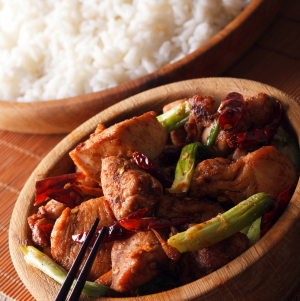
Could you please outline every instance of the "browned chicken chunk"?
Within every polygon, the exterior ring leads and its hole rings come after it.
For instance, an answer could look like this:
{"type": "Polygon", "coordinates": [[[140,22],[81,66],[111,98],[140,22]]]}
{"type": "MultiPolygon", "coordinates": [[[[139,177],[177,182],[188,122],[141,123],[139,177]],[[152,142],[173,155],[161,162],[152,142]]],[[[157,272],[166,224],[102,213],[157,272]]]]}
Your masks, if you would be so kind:
{"type": "Polygon", "coordinates": [[[139,169],[137,165],[126,159],[113,156],[102,159],[102,170],[101,175],[103,191],[104,195],[109,202],[112,209],[117,219],[120,219],[142,208],[148,208],[150,213],[154,206],[161,198],[163,189],[159,181],[157,180],[149,174],[139,169]]]}
{"type": "Polygon", "coordinates": [[[120,292],[124,292],[132,290],[154,279],[160,272],[163,267],[167,263],[168,259],[159,242],[155,235],[150,231],[148,232],[138,232],[129,238],[122,240],[116,241],[113,246],[112,253],[112,283],[111,288],[120,292]]]}
{"type": "Polygon", "coordinates": [[[221,205],[217,202],[206,200],[193,199],[188,197],[184,198],[179,198],[172,195],[165,195],[159,203],[156,213],[157,217],[169,218],[176,217],[190,217],[190,223],[201,223],[206,221],[216,216],[220,213],[223,213],[224,211],[221,205]]]}
{"type": "MultiPolygon", "coordinates": [[[[75,243],[72,238],[72,235],[78,234],[84,231],[89,231],[96,218],[100,218],[99,227],[110,224],[115,220],[112,212],[107,201],[102,197],[100,198],[92,199],[85,202],[73,209],[67,208],[63,211],[62,215],[56,220],[51,237],[51,253],[54,260],[63,267],[68,270],[70,269],[79,251],[81,244],[75,243]]],[[[111,255],[112,243],[103,243],[100,247],[88,277],[89,280],[93,281],[111,269],[111,255]]],[[[88,256],[89,252],[87,252],[84,259],[88,256]]]]}
{"type": "Polygon", "coordinates": [[[38,210],[38,213],[43,214],[52,219],[55,220],[62,214],[63,210],[67,207],[65,204],[58,202],[54,200],[49,200],[45,206],[41,206],[38,210]]]}
{"type": "Polygon", "coordinates": [[[125,158],[129,158],[133,151],[139,151],[148,157],[153,160],[157,159],[163,150],[167,139],[167,134],[165,130],[157,120],[155,112],[149,112],[142,115],[116,124],[102,131],[92,134],[88,140],[78,145],[74,150],[69,153],[74,162],[84,173],[95,181],[100,182],[100,175],[102,163],[102,158],[110,156],[121,156],[125,158]]]}
{"type": "Polygon", "coordinates": [[[249,242],[246,235],[239,232],[222,241],[211,246],[197,251],[185,253],[181,258],[179,264],[181,271],[180,277],[182,284],[186,284],[190,282],[200,278],[224,266],[247,250],[249,242]]]}
{"type": "Polygon", "coordinates": [[[188,121],[185,126],[177,129],[171,132],[170,135],[173,144],[177,146],[196,141],[200,141],[203,129],[210,126],[212,122],[212,116],[214,112],[215,108],[215,102],[212,98],[207,96],[203,97],[199,95],[195,95],[187,100],[187,98],[175,101],[171,103],[164,106],[163,111],[164,113],[168,111],[179,104],[185,101],[189,102],[191,106],[191,110],[190,117],[188,121]]]}
{"type": "Polygon", "coordinates": [[[212,273],[212,272],[225,265],[240,255],[247,250],[249,242],[247,236],[244,234],[239,232],[222,241],[209,247],[193,252],[191,252],[194,257],[197,264],[197,268],[198,268],[206,274],[212,273]]]}
{"type": "Polygon", "coordinates": [[[50,241],[49,237],[45,231],[43,230],[43,226],[48,225],[53,225],[55,221],[43,215],[38,214],[34,214],[28,218],[28,223],[32,232],[32,239],[35,244],[43,248],[50,246],[50,241]]]}
{"type": "Polygon", "coordinates": [[[298,174],[296,169],[289,157],[277,150],[272,146],[267,146],[261,148],[242,157],[235,162],[222,158],[208,159],[198,164],[194,172],[190,188],[190,196],[195,197],[200,197],[209,196],[217,198],[221,201],[230,200],[236,204],[259,192],[264,192],[270,195],[272,199],[275,199],[279,193],[288,185],[297,183],[298,179],[298,174]]]}
{"type": "Polygon", "coordinates": [[[213,118],[212,116],[214,112],[215,108],[215,102],[212,97],[208,96],[203,97],[199,95],[196,95],[189,99],[191,105],[191,109],[190,116],[188,121],[184,126],[187,132],[187,142],[190,143],[201,140],[203,129],[210,126],[213,122],[213,118]]]}
{"type": "Polygon", "coordinates": [[[249,242],[247,236],[244,234],[239,232],[224,240],[207,248],[202,249],[197,251],[184,253],[181,257],[178,263],[180,271],[180,280],[181,284],[186,284],[201,278],[213,272],[227,264],[247,250],[249,242]]]}
{"type": "Polygon", "coordinates": [[[50,246],[50,234],[44,231],[42,226],[49,225],[54,225],[56,219],[61,215],[63,211],[67,206],[54,200],[49,200],[45,206],[41,206],[36,214],[31,215],[28,219],[28,223],[31,229],[33,242],[37,245],[43,248],[50,246]]]}

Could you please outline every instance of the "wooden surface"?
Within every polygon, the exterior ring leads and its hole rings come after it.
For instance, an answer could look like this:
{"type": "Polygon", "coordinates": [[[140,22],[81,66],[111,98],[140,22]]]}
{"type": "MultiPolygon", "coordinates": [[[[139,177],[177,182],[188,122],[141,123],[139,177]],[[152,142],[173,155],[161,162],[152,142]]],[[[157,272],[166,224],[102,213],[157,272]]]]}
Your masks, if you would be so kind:
{"type": "MultiPolygon", "coordinates": [[[[34,169],[46,154],[62,139],[65,135],[33,135],[12,133],[4,131],[0,131],[1,154],[0,159],[1,172],[0,177],[0,196],[1,208],[0,215],[0,237],[1,241],[0,248],[0,300],[30,301],[35,300],[26,289],[17,275],[12,265],[8,249],[8,229],[13,206],[24,184],[34,169]]],[[[260,81],[273,86],[293,96],[296,100],[300,101],[300,7],[300,0],[287,0],[275,19],[258,42],[230,68],[222,75],[250,79],[260,81]]],[[[292,289],[286,299],[295,301],[300,299],[300,278],[298,288],[292,289]]],[[[276,273],[274,265],[271,274],[276,273]]]]}
{"type": "Polygon", "coordinates": [[[59,101],[54,101],[30,103],[12,103],[0,101],[0,109],[4,114],[0,114],[0,128],[2,129],[28,133],[36,133],[41,134],[48,133],[64,133],[69,132],[97,113],[109,106],[121,100],[148,89],[172,82],[192,78],[214,76],[225,70],[229,66],[247,50],[257,39],[266,28],[277,12],[281,4],[285,0],[252,0],[251,4],[226,27],[204,45],[192,53],[180,60],[174,63],[161,68],[154,73],[107,90],[102,91],[59,101]]]}

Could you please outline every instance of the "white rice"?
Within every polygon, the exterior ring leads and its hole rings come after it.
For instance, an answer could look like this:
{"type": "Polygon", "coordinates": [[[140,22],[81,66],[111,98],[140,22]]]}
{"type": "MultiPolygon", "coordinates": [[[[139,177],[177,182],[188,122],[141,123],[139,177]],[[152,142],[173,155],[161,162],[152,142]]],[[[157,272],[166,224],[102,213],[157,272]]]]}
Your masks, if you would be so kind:
{"type": "Polygon", "coordinates": [[[103,90],[150,73],[167,64],[175,61],[192,52],[202,45],[233,19],[250,1],[244,0],[108,0],[0,0],[0,100],[28,102],[60,99],[103,90]]]}

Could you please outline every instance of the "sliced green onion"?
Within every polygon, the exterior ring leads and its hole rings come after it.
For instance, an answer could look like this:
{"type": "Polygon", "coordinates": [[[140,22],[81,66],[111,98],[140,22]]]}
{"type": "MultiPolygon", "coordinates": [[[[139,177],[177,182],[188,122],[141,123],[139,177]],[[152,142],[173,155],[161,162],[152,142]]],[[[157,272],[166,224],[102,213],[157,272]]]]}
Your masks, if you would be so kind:
{"type": "MultiPolygon", "coordinates": [[[[67,275],[67,271],[56,263],[49,257],[45,254],[32,246],[20,246],[21,251],[25,254],[24,258],[27,263],[37,268],[62,285],[67,275]]],[[[109,287],[96,283],[88,281],[87,280],[83,289],[82,293],[94,297],[101,297],[105,295],[109,287]]]]}
{"type": "Polygon", "coordinates": [[[157,119],[165,129],[168,133],[182,126],[188,121],[191,107],[190,103],[187,101],[184,102],[179,104],[171,109],[165,113],[158,116],[157,115],[157,119]]]}
{"type": "Polygon", "coordinates": [[[211,128],[210,132],[204,145],[208,147],[209,148],[213,145],[215,141],[219,131],[220,126],[219,125],[216,119],[215,119],[211,128]]]}
{"type": "Polygon", "coordinates": [[[175,178],[171,188],[167,190],[169,193],[176,194],[186,194],[189,189],[191,181],[195,167],[199,149],[201,145],[198,141],[187,145],[182,149],[180,157],[175,170],[175,178]]]}
{"type": "Polygon", "coordinates": [[[194,251],[207,247],[223,240],[245,228],[247,225],[251,224],[272,206],[272,201],[269,195],[264,193],[258,193],[240,203],[224,213],[217,216],[206,222],[194,226],[183,232],[176,234],[168,239],[168,244],[175,248],[181,252],[194,251]]]}
{"type": "Polygon", "coordinates": [[[253,245],[260,239],[261,231],[260,226],[261,228],[261,217],[260,217],[253,222],[249,228],[248,233],[247,231],[247,236],[249,240],[249,247],[253,245]]]}

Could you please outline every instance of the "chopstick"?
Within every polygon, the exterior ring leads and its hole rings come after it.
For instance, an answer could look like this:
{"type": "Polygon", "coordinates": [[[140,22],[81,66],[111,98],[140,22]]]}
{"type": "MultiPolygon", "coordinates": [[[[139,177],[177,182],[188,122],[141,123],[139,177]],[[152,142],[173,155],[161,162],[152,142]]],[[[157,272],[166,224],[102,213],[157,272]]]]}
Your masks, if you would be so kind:
{"type": "MultiPolygon", "coordinates": [[[[72,266],[67,275],[65,280],[60,289],[54,301],[65,301],[67,296],[74,281],[78,270],[91,240],[96,230],[99,223],[99,218],[96,218],[77,256],[72,266]]],[[[70,301],[76,301],[80,296],[80,294],[84,286],[86,279],[88,273],[92,265],[101,242],[105,234],[107,228],[104,226],[101,231],[96,240],[86,261],[85,265],[84,265],[74,287],[72,292],[67,300],[70,301]]]]}
{"type": "Polygon", "coordinates": [[[76,301],[78,300],[85,283],[88,274],[96,256],[98,249],[103,238],[105,234],[107,227],[104,226],[101,231],[96,240],[86,261],[82,270],[81,271],[75,286],[70,295],[67,301],[76,301]]]}

